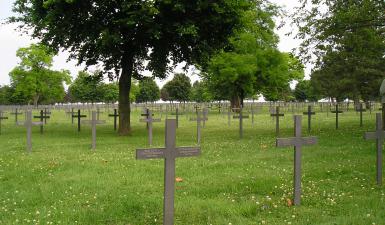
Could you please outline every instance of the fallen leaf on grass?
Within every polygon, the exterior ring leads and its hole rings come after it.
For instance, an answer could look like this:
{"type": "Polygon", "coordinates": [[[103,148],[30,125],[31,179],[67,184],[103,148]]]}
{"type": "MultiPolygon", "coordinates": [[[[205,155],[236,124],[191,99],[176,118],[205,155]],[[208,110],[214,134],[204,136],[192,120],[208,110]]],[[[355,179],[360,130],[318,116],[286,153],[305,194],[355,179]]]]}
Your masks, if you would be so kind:
{"type": "Polygon", "coordinates": [[[177,182],[183,182],[183,179],[179,177],[176,177],[175,180],[177,182]]]}
{"type": "Polygon", "coordinates": [[[287,199],[287,203],[288,207],[294,206],[293,205],[293,201],[291,199],[287,199]]]}

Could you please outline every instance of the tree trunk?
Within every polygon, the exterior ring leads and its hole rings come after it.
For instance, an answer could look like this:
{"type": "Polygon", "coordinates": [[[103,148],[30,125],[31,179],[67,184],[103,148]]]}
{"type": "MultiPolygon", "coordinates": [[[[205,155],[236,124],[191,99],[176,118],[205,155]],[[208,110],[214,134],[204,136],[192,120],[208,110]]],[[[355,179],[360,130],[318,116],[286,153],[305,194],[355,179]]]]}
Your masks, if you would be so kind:
{"type": "Polygon", "coordinates": [[[119,111],[119,126],[118,131],[119,135],[126,136],[124,135],[129,135],[131,130],[130,125],[130,99],[131,79],[133,67],[133,58],[125,55],[122,58],[121,66],[122,64],[122,69],[119,80],[119,107],[118,105],[119,111]]]}
{"type": "MultiPolygon", "coordinates": [[[[231,106],[232,109],[239,109],[241,105],[241,103],[240,98],[236,95],[234,96],[232,96],[230,100],[231,106]]],[[[239,110],[233,110],[235,112],[239,112],[239,110]]]]}
{"type": "Polygon", "coordinates": [[[33,98],[33,103],[35,108],[37,108],[39,97],[39,95],[35,95],[33,98]]]}

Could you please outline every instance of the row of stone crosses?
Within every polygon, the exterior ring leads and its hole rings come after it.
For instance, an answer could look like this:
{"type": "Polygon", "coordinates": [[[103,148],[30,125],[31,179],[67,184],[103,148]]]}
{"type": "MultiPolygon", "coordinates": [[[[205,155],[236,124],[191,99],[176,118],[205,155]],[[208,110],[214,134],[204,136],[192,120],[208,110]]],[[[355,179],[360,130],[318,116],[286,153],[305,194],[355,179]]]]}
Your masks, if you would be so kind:
{"type": "MultiPolygon", "coordinates": [[[[179,157],[190,157],[200,155],[201,151],[200,147],[176,147],[176,132],[178,125],[178,108],[175,109],[175,119],[166,119],[165,130],[165,148],[136,149],[136,159],[151,159],[162,158],[165,160],[164,173],[164,194],[163,225],[174,225],[174,205],[175,183],[175,160],[179,157]]],[[[294,205],[300,205],[301,199],[301,170],[302,146],[309,145],[313,145],[318,142],[317,137],[302,137],[302,115],[294,115],[294,137],[290,138],[276,138],[276,147],[283,147],[294,146],[294,186],[293,201],[294,205]]],[[[377,184],[382,186],[382,147],[385,136],[385,132],[383,129],[381,113],[376,113],[376,130],[373,132],[365,132],[364,139],[375,139],[377,143],[377,161],[376,165],[377,171],[377,184]]],[[[17,116],[23,114],[16,109],[13,113],[17,125],[24,125],[27,130],[27,150],[31,152],[32,146],[31,141],[32,125],[40,126],[40,132],[43,133],[43,126],[50,117],[50,111],[46,109],[40,111],[40,115],[34,116],[33,117],[41,121],[35,122],[32,121],[32,110],[26,111],[26,118],[24,122],[19,122],[17,116]]],[[[70,113],[73,124],[75,117],[78,122],[78,131],[80,131],[80,124],[91,124],[92,128],[92,149],[96,149],[96,125],[105,123],[105,120],[99,120],[100,111],[92,111],[92,120],[80,120],[87,115],[82,115],[80,109],[76,113],[72,108],[70,113]]],[[[202,112],[195,106],[196,118],[190,118],[190,121],[197,121],[197,132],[198,146],[200,143],[200,136],[201,122],[203,122],[203,127],[208,118],[208,109],[204,108],[202,112]]],[[[154,115],[150,109],[145,109],[144,114],[140,114],[146,118],[139,120],[147,123],[148,135],[148,144],[152,145],[152,123],[161,121],[162,120],[153,118],[154,115]]],[[[239,113],[233,116],[234,119],[239,119],[239,125],[240,137],[243,137],[243,119],[248,118],[248,115],[244,115],[241,108],[231,110],[239,113]]],[[[279,117],[284,116],[280,111],[279,105],[270,115],[276,118],[276,131],[279,135],[279,117]]],[[[302,113],[308,116],[308,130],[311,126],[311,116],[315,114],[310,105],[307,111],[302,113]]],[[[338,104],[332,112],[336,114],[336,127],[338,130],[338,114],[342,112],[338,108],[338,104]]],[[[108,115],[114,118],[114,129],[116,129],[116,123],[118,114],[115,108],[114,113],[108,115]]],[[[1,120],[9,118],[0,113],[0,133],[1,131],[1,120]]],[[[359,109],[361,125],[363,108],[361,104],[359,109]]],[[[230,113],[228,113],[229,123],[230,125],[230,113]]]]}

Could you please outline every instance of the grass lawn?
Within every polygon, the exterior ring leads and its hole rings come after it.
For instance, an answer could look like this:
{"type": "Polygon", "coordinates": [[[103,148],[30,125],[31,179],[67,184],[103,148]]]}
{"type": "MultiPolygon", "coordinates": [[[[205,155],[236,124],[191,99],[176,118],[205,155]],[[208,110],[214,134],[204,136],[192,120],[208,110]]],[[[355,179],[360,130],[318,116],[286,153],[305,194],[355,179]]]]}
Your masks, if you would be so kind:
{"type": "MultiPolygon", "coordinates": [[[[231,120],[231,126],[227,126],[227,115],[221,115],[211,112],[206,127],[202,129],[201,157],[177,158],[176,176],[182,178],[182,182],[176,183],[175,204],[175,225],[206,225],[303,224],[331,224],[346,225],[385,224],[385,188],[376,186],[376,151],[375,141],[363,141],[363,132],[375,130],[375,114],[364,113],[364,127],[359,127],[359,115],[352,111],[340,114],[340,128],[336,131],[334,114],[318,113],[312,118],[313,131],[308,135],[306,117],[303,118],[303,136],[314,135],[319,137],[319,145],[303,148],[302,167],[302,206],[288,207],[288,199],[292,199],[293,148],[275,148],[275,123],[265,109],[264,113],[256,115],[254,127],[249,119],[244,121],[244,137],[240,141],[237,120],[231,120]]],[[[25,152],[26,135],[24,126],[15,126],[12,114],[8,121],[2,121],[2,133],[0,137],[0,224],[93,224],[149,225],[162,224],[163,200],[163,160],[135,160],[135,149],[148,147],[145,123],[138,123],[140,112],[132,112],[133,132],[131,137],[119,137],[113,130],[113,119],[102,114],[100,119],[107,119],[107,124],[97,126],[97,151],[91,151],[91,128],[84,124],[80,133],[63,111],[54,111],[42,136],[39,132],[39,127],[34,127],[32,137],[33,149],[31,155],[25,152]]],[[[177,146],[196,146],[196,123],[188,121],[187,114],[180,117],[177,133],[177,146]]],[[[281,137],[293,137],[293,118],[291,113],[287,113],[281,121],[281,137]]],[[[161,123],[154,123],[154,147],[164,147],[164,114],[161,123]]]]}

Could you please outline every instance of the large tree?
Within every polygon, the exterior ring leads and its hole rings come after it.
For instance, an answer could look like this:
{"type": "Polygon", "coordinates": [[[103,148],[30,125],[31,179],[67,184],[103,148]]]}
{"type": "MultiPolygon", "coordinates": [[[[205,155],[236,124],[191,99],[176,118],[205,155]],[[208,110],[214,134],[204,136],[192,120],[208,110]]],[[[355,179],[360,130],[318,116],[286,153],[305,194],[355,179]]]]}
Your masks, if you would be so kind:
{"type": "Polygon", "coordinates": [[[122,135],[130,133],[130,106],[129,95],[131,84],[131,78],[141,78],[141,72],[145,69],[152,71],[154,76],[162,78],[166,77],[172,66],[184,61],[189,65],[194,64],[205,64],[210,56],[218,49],[222,48],[232,33],[234,28],[242,24],[240,17],[243,11],[250,7],[250,0],[219,0],[215,1],[207,0],[196,1],[156,0],[74,0],[37,1],[33,0],[15,0],[14,11],[19,15],[10,19],[10,21],[19,23],[24,30],[31,31],[32,37],[40,39],[44,43],[58,50],[62,48],[71,52],[71,58],[76,58],[79,62],[88,65],[94,65],[100,62],[109,75],[119,77],[119,133],[122,135]]]}
{"type": "Polygon", "coordinates": [[[169,81],[164,85],[163,89],[167,92],[168,96],[168,100],[173,101],[185,102],[190,100],[191,92],[191,81],[189,77],[182,73],[176,73],[171,81],[169,81]]]}
{"type": "Polygon", "coordinates": [[[139,90],[136,96],[136,101],[137,103],[148,102],[154,102],[160,99],[160,90],[154,79],[146,77],[146,78],[143,79],[139,81],[139,90]]]}
{"type": "Polygon", "coordinates": [[[320,89],[325,96],[340,100],[349,97],[357,102],[360,98],[366,101],[378,97],[378,90],[382,80],[385,76],[385,60],[384,56],[385,48],[385,1],[361,0],[317,0],[313,1],[301,0],[302,5],[294,15],[294,22],[298,25],[299,29],[298,38],[304,39],[298,51],[303,60],[314,63],[314,69],[312,82],[320,89]]]}
{"type": "Polygon", "coordinates": [[[245,98],[261,94],[267,95],[277,99],[284,94],[287,89],[289,82],[295,79],[301,79],[303,76],[303,68],[296,58],[287,53],[282,53],[277,49],[278,37],[274,32],[275,26],[273,18],[278,12],[275,5],[261,3],[256,5],[255,9],[245,12],[243,18],[247,25],[242,29],[237,31],[229,40],[229,45],[211,59],[209,65],[203,74],[204,79],[208,82],[210,89],[214,96],[221,96],[222,98],[230,100],[233,108],[239,108],[245,98]]]}
{"type": "Polygon", "coordinates": [[[79,71],[77,78],[74,81],[69,87],[69,92],[72,98],[72,101],[75,102],[89,103],[102,102],[104,93],[103,82],[103,77],[100,71],[95,71],[92,75],[85,71],[79,71]]]}
{"type": "Polygon", "coordinates": [[[33,103],[35,106],[43,100],[48,103],[54,103],[62,100],[65,95],[64,83],[70,84],[70,76],[69,71],[61,70],[63,71],[56,71],[51,69],[54,55],[50,49],[43,45],[33,44],[29,47],[18,49],[16,54],[21,60],[18,66],[17,66],[9,73],[11,84],[15,89],[14,95],[17,97],[23,96],[22,98],[27,100],[27,103],[33,103]]]}

